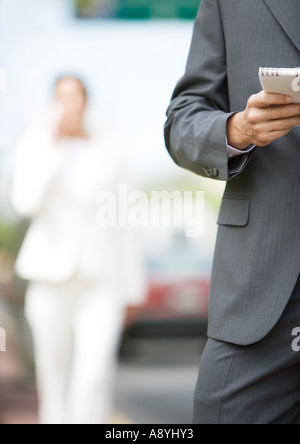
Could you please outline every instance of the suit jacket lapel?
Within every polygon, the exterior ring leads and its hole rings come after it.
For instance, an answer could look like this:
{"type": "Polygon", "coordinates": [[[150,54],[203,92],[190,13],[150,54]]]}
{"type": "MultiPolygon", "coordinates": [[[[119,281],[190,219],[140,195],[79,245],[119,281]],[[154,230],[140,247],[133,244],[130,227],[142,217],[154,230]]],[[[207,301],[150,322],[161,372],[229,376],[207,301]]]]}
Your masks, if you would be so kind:
{"type": "Polygon", "coordinates": [[[264,0],[268,7],[271,11],[293,43],[294,43],[300,52],[300,4],[299,0],[264,0]]]}

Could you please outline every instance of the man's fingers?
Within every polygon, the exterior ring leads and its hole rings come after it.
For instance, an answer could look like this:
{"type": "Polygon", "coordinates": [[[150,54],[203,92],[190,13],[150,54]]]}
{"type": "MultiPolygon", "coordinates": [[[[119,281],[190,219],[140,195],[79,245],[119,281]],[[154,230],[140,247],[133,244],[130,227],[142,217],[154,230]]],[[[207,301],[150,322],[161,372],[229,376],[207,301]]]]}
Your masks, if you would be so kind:
{"type": "Polygon", "coordinates": [[[272,121],[271,124],[271,125],[275,131],[277,130],[279,131],[290,130],[294,128],[296,126],[300,125],[300,116],[295,116],[297,117],[292,117],[284,119],[276,120],[272,121]]]}
{"type": "Polygon", "coordinates": [[[262,135],[256,139],[255,144],[258,146],[264,147],[269,145],[275,140],[277,140],[287,135],[291,130],[286,130],[284,131],[274,131],[267,134],[262,135]]]}
{"type": "Polygon", "coordinates": [[[279,131],[287,131],[292,129],[296,126],[300,125],[300,116],[296,116],[298,117],[293,117],[285,119],[274,120],[266,122],[262,122],[261,124],[256,125],[255,130],[258,133],[267,133],[279,131]]]}
{"type": "Polygon", "coordinates": [[[256,113],[256,121],[267,121],[284,119],[296,117],[300,117],[300,104],[291,104],[293,105],[276,106],[270,107],[272,108],[257,109],[252,111],[252,113],[256,113]]]}
{"type": "Polygon", "coordinates": [[[261,92],[255,95],[251,96],[248,102],[248,106],[250,107],[259,108],[267,108],[271,106],[289,105],[293,102],[293,98],[291,96],[280,94],[271,93],[267,93],[263,91],[261,91],[261,92]]]}
{"type": "Polygon", "coordinates": [[[300,126],[300,104],[292,104],[293,100],[290,96],[279,94],[266,93],[263,91],[250,97],[247,108],[244,112],[236,114],[236,119],[235,124],[242,135],[243,141],[237,141],[240,145],[244,146],[244,142],[249,141],[254,144],[260,146],[264,146],[268,145],[273,141],[286,135],[296,126],[300,126]]]}

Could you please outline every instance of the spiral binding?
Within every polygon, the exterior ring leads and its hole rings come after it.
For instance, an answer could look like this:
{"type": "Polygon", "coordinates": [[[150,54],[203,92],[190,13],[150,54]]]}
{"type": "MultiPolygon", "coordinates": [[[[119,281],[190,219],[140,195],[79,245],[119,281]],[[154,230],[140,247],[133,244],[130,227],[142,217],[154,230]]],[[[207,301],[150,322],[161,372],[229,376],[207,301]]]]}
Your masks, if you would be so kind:
{"type": "Polygon", "coordinates": [[[300,68],[295,68],[291,69],[287,68],[260,68],[258,73],[262,76],[272,77],[289,76],[287,75],[299,77],[300,75],[300,68]]]}

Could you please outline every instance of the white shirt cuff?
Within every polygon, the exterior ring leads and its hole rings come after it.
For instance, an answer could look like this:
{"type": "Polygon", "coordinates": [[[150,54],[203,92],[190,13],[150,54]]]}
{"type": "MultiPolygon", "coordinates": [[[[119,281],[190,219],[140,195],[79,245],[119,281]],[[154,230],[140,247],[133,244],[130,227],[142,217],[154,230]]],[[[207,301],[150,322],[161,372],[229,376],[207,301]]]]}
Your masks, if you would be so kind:
{"type": "Polygon", "coordinates": [[[238,156],[252,152],[256,147],[256,145],[251,145],[247,148],[244,150],[237,149],[229,145],[227,140],[226,139],[227,146],[227,150],[229,158],[233,158],[238,156]]]}

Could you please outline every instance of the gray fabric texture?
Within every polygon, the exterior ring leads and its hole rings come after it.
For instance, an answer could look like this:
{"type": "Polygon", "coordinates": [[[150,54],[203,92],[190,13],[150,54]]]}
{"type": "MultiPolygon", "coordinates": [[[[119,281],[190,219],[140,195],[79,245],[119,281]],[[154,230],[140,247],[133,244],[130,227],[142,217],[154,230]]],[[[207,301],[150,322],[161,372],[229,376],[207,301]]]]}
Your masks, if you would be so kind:
{"type": "Polygon", "coordinates": [[[169,110],[165,130],[166,143],[171,156],[178,165],[206,178],[210,170],[214,172],[213,178],[227,183],[218,223],[219,227],[212,278],[210,302],[209,337],[215,340],[243,346],[253,345],[264,339],[277,324],[288,304],[299,276],[300,268],[300,127],[294,128],[290,134],[264,148],[257,147],[254,152],[229,160],[226,143],[226,126],[228,118],[234,113],[244,110],[249,97],[261,90],[258,75],[259,66],[292,68],[300,65],[300,1],[293,0],[203,0],[196,20],[192,44],[185,74],[176,87],[169,110]]]}

